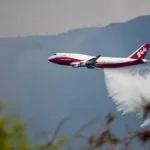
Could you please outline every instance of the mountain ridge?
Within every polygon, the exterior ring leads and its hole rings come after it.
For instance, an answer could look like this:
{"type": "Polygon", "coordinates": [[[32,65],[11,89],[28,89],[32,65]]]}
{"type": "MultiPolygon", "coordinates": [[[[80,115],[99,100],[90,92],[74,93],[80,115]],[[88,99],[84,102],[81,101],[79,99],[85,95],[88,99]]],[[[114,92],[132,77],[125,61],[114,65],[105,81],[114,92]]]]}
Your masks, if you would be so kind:
{"type": "Polygon", "coordinates": [[[150,15],[142,15],[144,16],[139,16],[135,18],[125,21],[121,22],[117,22],[111,23],[107,25],[103,26],[83,27],[78,28],[70,29],[66,31],[61,32],[56,34],[49,34],[37,35],[39,34],[35,35],[28,35],[26,36],[20,35],[12,37],[0,37],[0,39],[13,38],[21,38],[36,37],[45,37],[54,36],[52,37],[59,36],[64,34],[68,34],[70,32],[75,32],[83,30],[97,29],[108,28],[113,26],[126,24],[129,23],[127,24],[134,23],[139,23],[138,19],[139,21],[140,19],[140,23],[142,19],[144,21],[150,18],[150,15]]]}

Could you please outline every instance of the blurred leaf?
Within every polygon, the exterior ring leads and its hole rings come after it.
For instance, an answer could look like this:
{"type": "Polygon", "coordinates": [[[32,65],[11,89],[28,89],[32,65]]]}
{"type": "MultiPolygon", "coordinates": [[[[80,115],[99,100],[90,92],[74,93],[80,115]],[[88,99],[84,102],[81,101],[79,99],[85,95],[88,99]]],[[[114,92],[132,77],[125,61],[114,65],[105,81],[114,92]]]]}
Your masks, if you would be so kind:
{"type": "Polygon", "coordinates": [[[61,136],[57,138],[56,145],[59,147],[63,146],[68,142],[69,138],[70,137],[65,136],[61,136]]]}
{"type": "Polygon", "coordinates": [[[148,130],[144,129],[144,130],[137,131],[136,133],[136,137],[144,144],[147,142],[150,142],[150,130],[148,130]]]}
{"type": "Polygon", "coordinates": [[[61,128],[63,124],[71,118],[71,115],[67,115],[69,116],[64,117],[59,123],[53,135],[52,136],[52,141],[54,141],[55,140],[57,135],[58,135],[58,133],[61,128]]]}
{"type": "Polygon", "coordinates": [[[115,116],[113,113],[109,113],[106,117],[105,119],[106,121],[106,125],[108,125],[114,121],[116,117],[115,116]]]}

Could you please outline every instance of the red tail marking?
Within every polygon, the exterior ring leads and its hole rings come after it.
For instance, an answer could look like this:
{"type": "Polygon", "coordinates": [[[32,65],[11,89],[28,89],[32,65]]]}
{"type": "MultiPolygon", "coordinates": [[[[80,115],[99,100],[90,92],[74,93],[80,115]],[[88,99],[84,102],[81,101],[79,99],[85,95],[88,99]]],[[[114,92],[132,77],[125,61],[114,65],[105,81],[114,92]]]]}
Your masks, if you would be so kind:
{"type": "Polygon", "coordinates": [[[144,59],[146,57],[149,47],[150,49],[150,44],[144,43],[146,44],[144,44],[133,53],[129,56],[129,58],[136,59],[144,59]]]}

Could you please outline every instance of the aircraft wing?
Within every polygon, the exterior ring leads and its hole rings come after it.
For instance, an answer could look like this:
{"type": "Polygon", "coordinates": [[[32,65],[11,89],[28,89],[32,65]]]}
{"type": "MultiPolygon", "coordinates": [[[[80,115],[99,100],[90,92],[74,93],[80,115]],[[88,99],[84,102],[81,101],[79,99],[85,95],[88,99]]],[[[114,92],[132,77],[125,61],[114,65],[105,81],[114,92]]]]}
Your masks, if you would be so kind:
{"type": "Polygon", "coordinates": [[[99,56],[93,57],[93,58],[86,61],[76,62],[71,63],[72,67],[76,68],[81,67],[85,67],[86,66],[88,68],[95,68],[96,60],[102,55],[97,55],[99,56]]]}
{"type": "Polygon", "coordinates": [[[87,67],[88,68],[95,68],[96,60],[100,57],[102,56],[100,55],[97,56],[93,58],[88,60],[85,64],[87,67]]]}
{"type": "Polygon", "coordinates": [[[102,55],[99,55],[93,58],[88,60],[90,62],[96,62],[96,60],[102,55]]]}

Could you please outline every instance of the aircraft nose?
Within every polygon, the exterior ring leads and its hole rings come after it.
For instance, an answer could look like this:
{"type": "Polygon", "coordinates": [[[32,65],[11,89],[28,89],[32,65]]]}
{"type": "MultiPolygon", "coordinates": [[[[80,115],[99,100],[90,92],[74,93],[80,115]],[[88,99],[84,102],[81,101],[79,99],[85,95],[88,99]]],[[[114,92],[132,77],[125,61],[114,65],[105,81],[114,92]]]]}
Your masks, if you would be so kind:
{"type": "Polygon", "coordinates": [[[48,61],[51,62],[55,61],[54,60],[54,56],[50,56],[49,58],[48,56],[48,61]]]}

